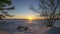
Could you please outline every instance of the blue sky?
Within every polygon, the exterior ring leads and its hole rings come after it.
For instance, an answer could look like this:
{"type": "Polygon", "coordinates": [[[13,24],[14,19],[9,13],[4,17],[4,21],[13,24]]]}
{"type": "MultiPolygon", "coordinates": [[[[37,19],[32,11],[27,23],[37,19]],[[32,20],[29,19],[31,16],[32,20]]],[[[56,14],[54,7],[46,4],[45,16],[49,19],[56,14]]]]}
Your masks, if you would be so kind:
{"type": "MultiPolygon", "coordinates": [[[[33,5],[33,7],[37,9],[38,8],[39,8],[38,4],[38,0],[12,0],[13,4],[14,7],[15,5],[15,10],[11,11],[9,11],[10,14],[15,15],[16,19],[18,15],[18,18],[24,17],[23,18],[25,17],[32,16],[34,17],[38,14],[29,8],[31,7],[29,6],[33,5]]],[[[57,0],[54,1],[57,2],[57,0]]],[[[45,1],[48,2],[47,0],[45,1]]],[[[39,11],[41,11],[40,9],[39,11]]],[[[55,4],[56,4],[56,3],[55,2],[55,4]]],[[[38,17],[37,16],[37,18],[38,18],[38,17]]]]}
{"type": "Polygon", "coordinates": [[[15,6],[15,10],[12,11],[14,12],[10,11],[11,14],[21,16],[29,16],[30,15],[31,16],[35,16],[36,15],[34,11],[30,9],[30,5],[32,5],[36,8],[39,8],[37,7],[38,5],[38,1],[36,0],[13,0],[13,5],[15,6]]]}
{"type": "Polygon", "coordinates": [[[38,9],[39,8],[38,4],[38,0],[12,0],[13,4],[11,5],[15,6],[15,10],[10,10],[8,13],[12,15],[16,15],[12,17],[7,17],[9,20],[9,18],[12,19],[19,19],[30,18],[31,17],[32,18],[36,18],[34,19],[39,18],[41,18],[36,16],[39,15],[39,14],[30,9],[30,8],[32,4],[34,8],[38,9]]]}

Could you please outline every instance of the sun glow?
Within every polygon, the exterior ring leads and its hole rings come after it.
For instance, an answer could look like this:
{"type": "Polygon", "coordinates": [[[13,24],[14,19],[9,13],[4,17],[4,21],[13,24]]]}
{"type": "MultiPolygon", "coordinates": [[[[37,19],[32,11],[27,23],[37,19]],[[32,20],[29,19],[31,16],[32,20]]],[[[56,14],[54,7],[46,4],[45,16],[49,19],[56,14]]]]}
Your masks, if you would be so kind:
{"type": "Polygon", "coordinates": [[[35,18],[32,16],[28,16],[27,19],[29,20],[28,23],[32,23],[32,20],[35,18]]]}
{"type": "Polygon", "coordinates": [[[31,20],[35,19],[31,16],[28,16],[27,19],[31,20]]]}
{"type": "Polygon", "coordinates": [[[29,16],[29,20],[32,20],[34,18],[30,17],[29,16]]]}

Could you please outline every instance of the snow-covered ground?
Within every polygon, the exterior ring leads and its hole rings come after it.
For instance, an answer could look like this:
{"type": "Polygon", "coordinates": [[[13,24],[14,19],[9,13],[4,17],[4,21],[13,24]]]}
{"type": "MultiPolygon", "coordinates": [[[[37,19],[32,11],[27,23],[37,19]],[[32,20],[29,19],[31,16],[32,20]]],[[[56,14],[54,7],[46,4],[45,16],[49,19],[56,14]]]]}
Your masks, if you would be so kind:
{"type": "MultiPolygon", "coordinates": [[[[52,30],[55,31],[55,34],[56,34],[57,31],[58,31],[58,34],[60,32],[60,29],[54,27],[53,28],[48,28],[44,26],[40,20],[33,20],[33,21],[32,20],[30,24],[28,20],[4,20],[4,21],[3,20],[0,20],[0,22],[1,24],[0,24],[0,34],[51,34],[51,33],[54,34],[54,32],[52,33],[52,30]],[[28,27],[28,30],[26,31],[19,30],[17,29],[18,26],[27,26],[28,27]],[[4,22],[5,24],[2,24],[4,22]],[[56,29],[58,29],[58,30],[56,30],[56,29]],[[54,29],[55,28],[55,30],[54,29]],[[58,30],[59,30],[59,31],[58,30]],[[47,33],[48,32],[48,33],[47,33]]],[[[57,20],[55,24],[56,27],[60,27],[60,20],[57,20]]]]}

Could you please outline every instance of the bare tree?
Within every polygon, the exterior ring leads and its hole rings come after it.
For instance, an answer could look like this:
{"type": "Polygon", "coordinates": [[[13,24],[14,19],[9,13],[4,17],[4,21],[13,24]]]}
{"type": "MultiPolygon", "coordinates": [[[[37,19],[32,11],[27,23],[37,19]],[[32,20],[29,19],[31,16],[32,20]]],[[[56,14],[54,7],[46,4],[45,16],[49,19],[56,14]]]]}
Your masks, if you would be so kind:
{"type": "Polygon", "coordinates": [[[6,10],[13,10],[14,8],[14,6],[12,6],[12,1],[10,0],[0,0],[0,19],[6,18],[6,16],[11,17],[13,16],[7,13],[9,12],[6,10]]]}
{"type": "Polygon", "coordinates": [[[30,8],[38,13],[40,13],[39,17],[40,16],[44,18],[46,20],[42,21],[45,25],[46,24],[47,27],[52,27],[57,19],[58,18],[60,17],[60,0],[38,0],[39,4],[39,7],[40,8],[36,9],[32,6],[30,8]],[[38,11],[39,10],[41,11],[38,11]]]}

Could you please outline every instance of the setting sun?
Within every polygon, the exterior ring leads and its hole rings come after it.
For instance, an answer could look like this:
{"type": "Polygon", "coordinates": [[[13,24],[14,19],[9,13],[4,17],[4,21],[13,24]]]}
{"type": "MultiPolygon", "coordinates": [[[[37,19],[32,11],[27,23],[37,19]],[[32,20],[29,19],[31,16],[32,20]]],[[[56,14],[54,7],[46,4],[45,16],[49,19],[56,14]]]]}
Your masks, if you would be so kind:
{"type": "Polygon", "coordinates": [[[28,16],[27,19],[31,20],[36,19],[32,16],[28,16]]]}
{"type": "Polygon", "coordinates": [[[32,23],[33,18],[34,20],[33,16],[28,16],[27,19],[29,20],[28,23],[32,23]]]}
{"type": "Polygon", "coordinates": [[[34,18],[30,17],[27,19],[31,20],[34,18]]]}

